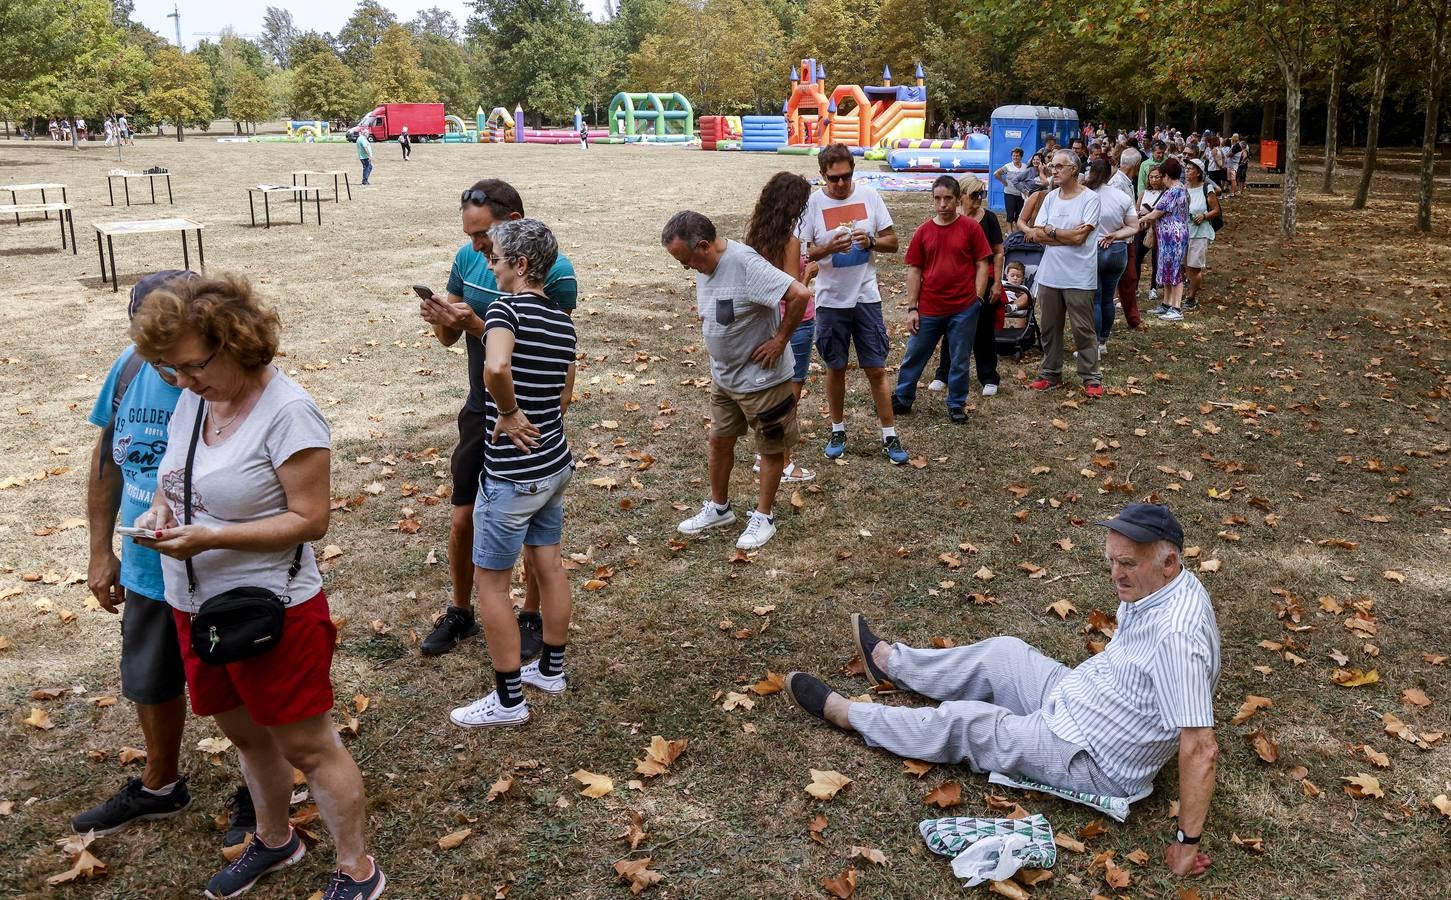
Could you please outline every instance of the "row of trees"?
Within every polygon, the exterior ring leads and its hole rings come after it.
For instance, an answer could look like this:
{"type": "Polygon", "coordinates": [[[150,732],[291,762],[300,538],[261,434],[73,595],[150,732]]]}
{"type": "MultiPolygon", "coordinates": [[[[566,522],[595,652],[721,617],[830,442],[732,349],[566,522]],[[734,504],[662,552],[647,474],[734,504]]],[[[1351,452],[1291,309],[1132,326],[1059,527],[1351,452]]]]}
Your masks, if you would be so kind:
{"type": "MultiPolygon", "coordinates": [[[[905,77],[917,61],[927,69],[933,115],[983,118],[998,104],[1023,101],[1074,106],[1084,116],[1125,124],[1207,124],[1284,139],[1286,164],[1283,234],[1295,233],[1302,108],[1324,102],[1327,146],[1336,147],[1343,103],[1363,109],[1368,142],[1356,205],[1366,202],[1385,107],[1416,110],[1424,116],[1420,225],[1429,229],[1434,148],[1444,107],[1451,0],[1199,0],[1168,4],[1136,0],[941,0],[810,0],[773,0],[610,0],[605,21],[592,21],[579,0],[469,0],[470,14],[462,25],[449,13],[433,7],[404,23],[377,0],[362,0],[336,34],[299,31],[286,8],[268,6],[258,41],[229,34],[185,54],[131,20],[131,0],[30,0],[0,5],[0,113],[73,116],[127,108],[183,128],[228,116],[244,128],[274,116],[350,120],[380,102],[441,101],[456,114],[521,102],[535,119],[567,120],[578,105],[596,122],[617,90],[680,91],[704,114],[777,111],[788,89],[787,76],[797,57],[820,59],[832,83],[876,83],[885,65],[905,77]],[[1277,110],[1284,111],[1284,135],[1276,135],[1277,110]]],[[[1333,190],[1335,156],[1327,152],[1322,188],[1333,190]]]]}

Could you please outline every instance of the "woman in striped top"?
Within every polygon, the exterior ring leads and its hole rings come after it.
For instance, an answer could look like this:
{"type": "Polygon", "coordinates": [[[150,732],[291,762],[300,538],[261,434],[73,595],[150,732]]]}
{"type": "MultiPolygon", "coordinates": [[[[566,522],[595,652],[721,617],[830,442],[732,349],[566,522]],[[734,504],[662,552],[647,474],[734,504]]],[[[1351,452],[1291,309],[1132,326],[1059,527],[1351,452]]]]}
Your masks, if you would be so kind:
{"type": "Polygon", "coordinates": [[[485,428],[487,433],[484,474],[475,505],[473,556],[478,607],[493,664],[496,690],[472,703],[452,710],[451,721],[462,727],[524,724],[530,715],[521,687],[525,683],[555,695],[566,689],[563,662],[572,597],[561,559],[564,493],[575,468],[563,428],[563,417],[572,393],[575,370],[576,336],[572,320],[546,297],[543,281],[558,256],[558,244],[545,224],[526,218],[501,222],[489,231],[494,244],[490,266],[504,295],[491,303],[485,316],[485,428]],[[509,594],[510,577],[522,550],[540,588],[544,649],[539,659],[521,669],[519,634],[509,594]]]}

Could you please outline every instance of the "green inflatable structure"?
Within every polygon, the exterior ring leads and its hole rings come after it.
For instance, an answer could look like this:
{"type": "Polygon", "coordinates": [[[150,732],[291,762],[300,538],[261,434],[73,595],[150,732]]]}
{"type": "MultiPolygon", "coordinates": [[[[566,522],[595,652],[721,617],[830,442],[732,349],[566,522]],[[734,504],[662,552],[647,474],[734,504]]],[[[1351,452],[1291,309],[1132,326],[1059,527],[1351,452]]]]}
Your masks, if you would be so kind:
{"type": "Polygon", "coordinates": [[[693,107],[681,93],[664,94],[619,92],[611,101],[608,111],[610,138],[605,140],[613,143],[652,142],[687,142],[693,140],[695,129],[693,107]]]}

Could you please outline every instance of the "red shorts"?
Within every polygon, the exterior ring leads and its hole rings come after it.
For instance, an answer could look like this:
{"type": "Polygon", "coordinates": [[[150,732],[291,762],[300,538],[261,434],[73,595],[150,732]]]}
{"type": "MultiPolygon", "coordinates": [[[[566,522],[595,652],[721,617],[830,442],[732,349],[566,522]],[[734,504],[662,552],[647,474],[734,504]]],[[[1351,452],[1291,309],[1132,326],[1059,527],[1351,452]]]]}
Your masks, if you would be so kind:
{"type": "Polygon", "coordinates": [[[173,609],[192,708],[197,716],[212,716],[244,706],[258,725],[272,727],[295,723],[331,710],[334,704],[330,672],[336,637],[325,592],[321,591],[311,599],[286,609],[282,641],[267,653],[241,661],[219,665],[206,664],[195,654],[190,641],[191,614],[173,609]]]}

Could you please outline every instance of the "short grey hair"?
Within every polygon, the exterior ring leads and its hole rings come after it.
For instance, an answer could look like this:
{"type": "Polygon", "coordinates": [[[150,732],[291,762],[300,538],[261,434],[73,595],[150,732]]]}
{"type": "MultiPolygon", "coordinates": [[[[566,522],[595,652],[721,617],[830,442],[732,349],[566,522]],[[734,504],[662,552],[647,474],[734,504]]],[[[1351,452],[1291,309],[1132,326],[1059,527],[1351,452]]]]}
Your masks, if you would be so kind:
{"type": "Polygon", "coordinates": [[[509,260],[524,259],[527,263],[525,278],[531,284],[543,284],[550,269],[558,259],[559,249],[557,241],[548,227],[538,219],[522,218],[500,222],[488,230],[497,255],[509,260]]]}
{"type": "Polygon", "coordinates": [[[1122,152],[1120,156],[1119,167],[1124,170],[1130,170],[1138,166],[1142,163],[1143,157],[1141,153],[1136,149],[1132,147],[1127,147],[1122,152]]]}
{"type": "Polygon", "coordinates": [[[661,245],[667,247],[678,239],[684,241],[689,247],[694,247],[701,242],[714,243],[717,238],[717,231],[712,221],[703,214],[692,210],[683,210],[674,214],[663,227],[661,237],[661,245]]]}

